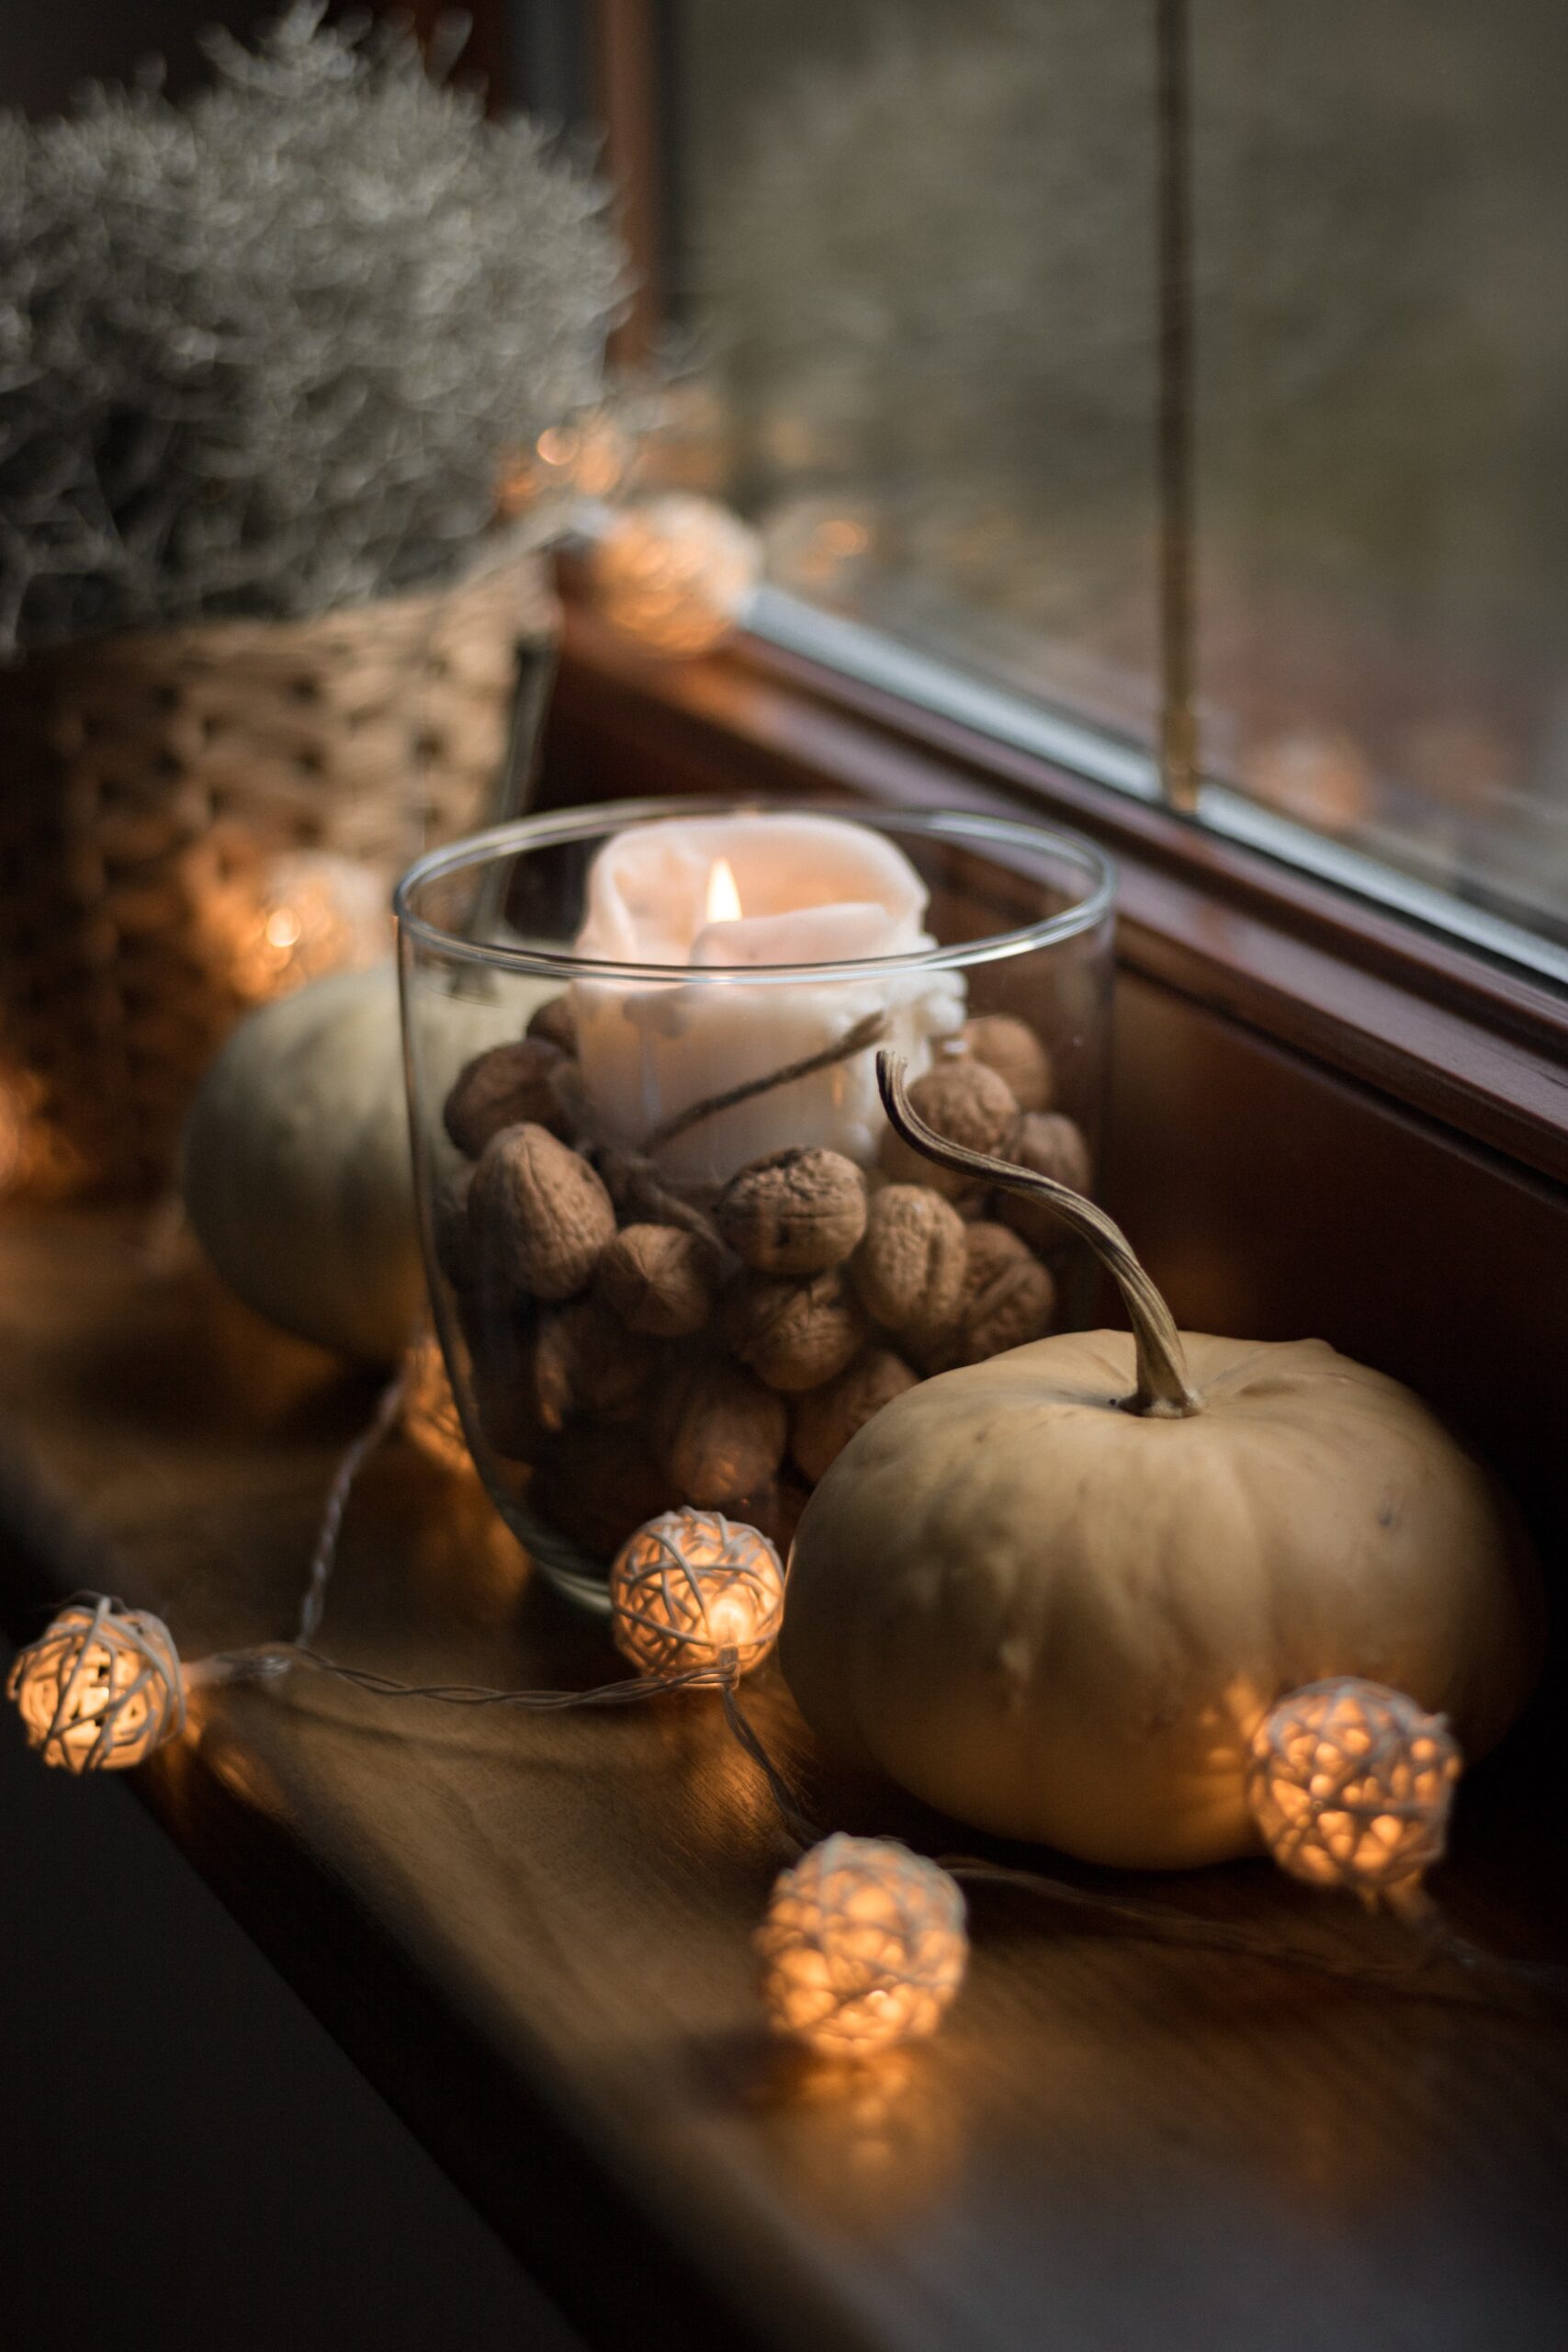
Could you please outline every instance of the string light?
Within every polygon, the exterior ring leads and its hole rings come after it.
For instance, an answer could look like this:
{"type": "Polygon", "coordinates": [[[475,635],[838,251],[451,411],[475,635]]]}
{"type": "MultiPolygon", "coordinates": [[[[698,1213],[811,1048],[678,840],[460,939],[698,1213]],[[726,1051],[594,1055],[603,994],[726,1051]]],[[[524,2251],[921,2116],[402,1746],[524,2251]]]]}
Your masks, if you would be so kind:
{"type": "Polygon", "coordinates": [[[133,1767],[180,1734],[186,1722],[185,1685],[178,1655],[165,1624],[152,1613],[130,1610],[101,1594],[67,1605],[39,1639],[17,1654],[6,1690],[19,1710],[28,1742],[46,1763],[76,1774],[133,1767]]]}
{"type": "Polygon", "coordinates": [[[230,919],[232,934],[231,972],[237,993],[251,1003],[265,1002],[322,977],[371,965],[388,953],[391,943],[390,917],[384,876],[355,859],[329,852],[299,851],[269,859],[253,886],[236,894],[230,919]]]}
{"type": "Polygon", "coordinates": [[[946,1871],[895,1841],[839,1835],[828,1838],[779,1876],[754,1942],[761,1964],[762,1996],[773,2030],[827,2055],[858,2057],[933,2033],[964,1981],[968,1953],[964,1894],[946,1871]]]}
{"type": "Polygon", "coordinates": [[[1461,1756],[1443,1716],[1427,1714],[1404,1693],[1371,1681],[1348,1678],[1309,1684],[1290,1694],[1268,1713],[1249,1741],[1246,1789],[1252,1811],[1275,1861],[1288,1873],[1316,1886],[1350,1888],[1371,1908],[1382,1904],[1409,1912],[1424,1905],[1420,1880],[1444,1851],[1451,1799],[1461,1770],[1461,1756]]]}
{"type": "Polygon", "coordinates": [[[645,1677],[733,1665],[739,1675],[750,1672],[773,1650],[782,1622],[784,1576],[775,1546],[755,1528],[731,1521],[717,1512],[683,1509],[649,1521],[629,1539],[612,1566],[609,1580],[612,1635],[620,1653],[645,1677]]]}
{"type": "Polygon", "coordinates": [[[761,558],[755,535],[718,503],[689,493],[671,493],[611,515],[593,547],[588,564],[589,585],[604,616],[657,653],[689,658],[711,650],[735,630],[761,575],[761,558]]]}

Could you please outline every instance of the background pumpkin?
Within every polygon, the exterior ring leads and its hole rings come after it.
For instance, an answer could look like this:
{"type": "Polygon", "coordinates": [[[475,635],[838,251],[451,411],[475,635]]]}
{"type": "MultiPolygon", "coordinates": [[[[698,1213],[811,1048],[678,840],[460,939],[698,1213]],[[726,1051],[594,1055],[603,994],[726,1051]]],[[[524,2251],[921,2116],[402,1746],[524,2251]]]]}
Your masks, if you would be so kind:
{"type": "MultiPolygon", "coordinates": [[[[399,1355],[425,1295],[412,1183],[396,969],[389,963],[317,982],[257,1012],[234,1032],[208,1075],[191,1112],[185,1136],[183,1193],[191,1225],[218,1272],[241,1298],[268,1320],[346,1356],[386,1363],[399,1355]]],[[[528,1009],[513,990],[504,1008],[466,998],[429,998],[421,1002],[422,1048],[450,1080],[471,1056],[516,1034],[528,1009]]]]}
{"type": "Polygon", "coordinates": [[[1241,1774],[1245,1744],[1262,1713],[1286,1690],[1332,1675],[1365,1675],[1449,1714],[1470,1756],[1495,1743],[1525,1701],[1538,1663],[1540,1613],[1538,1570],[1514,1515],[1487,1476],[1408,1390],[1314,1340],[1269,1344],[1178,1333],[1164,1303],[1110,1219],[1066,1188],[937,1139],[908,1109],[896,1063],[879,1060],[887,1114],[905,1139],[952,1169],[1045,1202],[1094,1247],[1121,1286],[1134,1331],[1062,1335],[931,1380],[895,1399],[851,1442],[807,1503],[792,1555],[781,1661],[805,1716],[835,1748],[978,1828],[1051,1843],[1091,1861],[1135,1867],[1201,1864],[1256,1849],[1241,1774]]]}

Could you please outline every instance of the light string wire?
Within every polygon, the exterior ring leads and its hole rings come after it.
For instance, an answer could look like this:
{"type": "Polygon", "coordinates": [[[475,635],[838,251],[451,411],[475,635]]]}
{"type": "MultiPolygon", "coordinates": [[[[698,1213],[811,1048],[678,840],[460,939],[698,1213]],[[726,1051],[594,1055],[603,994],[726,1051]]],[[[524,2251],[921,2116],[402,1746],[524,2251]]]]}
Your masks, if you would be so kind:
{"type": "MultiPolygon", "coordinates": [[[[701,1666],[644,1673],[583,1690],[547,1691],[465,1684],[415,1684],[330,1657],[311,1645],[321,1623],[347,1506],[364,1464],[395,1427],[408,1391],[408,1373],[401,1369],[384,1389],[367,1423],[344,1451],[327,1492],[294,1639],[209,1657],[185,1668],[187,1687],[276,1677],[298,1668],[328,1676],[374,1696],[471,1708],[506,1707],[542,1713],[621,1708],[681,1690],[717,1690],[729,1735],[762,1776],[788,1841],[802,1853],[818,1845],[829,1833],[806,1811],[739,1703],[739,1653],[728,1645],[701,1666]]],[[[1562,1998],[1568,1992],[1568,1968],[1554,1963],[1515,1962],[1488,1951],[1455,1932],[1431,1901],[1403,1917],[1411,1940],[1388,1961],[1331,1952],[1241,1925],[1201,1919],[1175,1905],[1075,1883],[1032,1870],[956,1853],[932,1858],[955,1881],[1027,1893],[1062,1907],[1111,1919],[1149,1941],[1263,1962],[1343,1981],[1470,2007],[1499,2007],[1504,1985],[1562,1998]],[[1470,1996],[1418,1981],[1433,1963],[1447,1961],[1466,1973],[1479,1991],[1470,1996]]]]}
{"type": "MultiPolygon", "coordinates": [[[[711,1664],[650,1672],[583,1690],[544,1691],[469,1684],[411,1684],[374,1669],[334,1659],[311,1645],[321,1623],[348,1504],[365,1464],[395,1427],[408,1396],[411,1377],[405,1365],[385,1386],[368,1420],[344,1451],[327,1490],[294,1638],[214,1654],[184,1666],[185,1689],[279,1677],[298,1668],[327,1676],[378,1697],[416,1700],[470,1708],[500,1706],[538,1712],[627,1706],[678,1690],[720,1689],[739,1742],[758,1759],[782,1808],[790,1806],[788,1792],[733,1698],[741,1669],[737,1650],[722,1647],[711,1664]]],[[[697,1644],[700,1631],[659,1627],[664,1637],[686,1647],[697,1644]]]]}
{"type": "MultiPolygon", "coordinates": [[[[1114,1920],[1145,1940],[1264,1962],[1348,1982],[1475,2007],[1505,2006],[1484,1992],[1476,1997],[1416,1981],[1434,1962],[1450,1962],[1473,1978],[1493,1977],[1521,1989],[1568,1996],[1568,1969],[1556,1963],[1511,1961],[1480,1948],[1450,1928],[1437,1905],[1428,1900],[1418,1913],[1397,1915],[1412,1934],[1402,1949],[1385,1961],[1321,1950],[1259,1929],[1227,1922],[1204,1920],[1175,1905],[1075,1883],[1040,1871],[960,1853],[931,1857],[950,1876],[963,1883],[996,1886],[1026,1893],[1066,1908],[1114,1920]]],[[[734,1737],[762,1773],[791,1842],[804,1852],[829,1834],[807,1814],[740,1708],[733,1679],[720,1685],[726,1718],[734,1737]]]]}
{"type": "MultiPolygon", "coordinates": [[[[955,1881],[1026,1893],[1062,1907],[1114,1920],[1145,1940],[1192,1950],[1258,1960],[1275,1965],[1472,2007],[1507,2006],[1484,1991],[1478,1997],[1416,1980],[1435,1962],[1450,1962],[1473,1978],[1493,1977],[1523,1990],[1568,1996],[1568,1969],[1554,1963],[1511,1961],[1488,1951],[1450,1929],[1435,1903],[1401,1922],[1414,1932],[1402,1950],[1385,1960],[1333,1952],[1243,1925],[1205,1920],[1173,1905],[1075,1883],[1035,1870],[1005,1865],[965,1854],[940,1854],[931,1858],[955,1881]]],[[[820,1842],[829,1833],[805,1812],[740,1708],[732,1683],[721,1687],[727,1722],[740,1746],[761,1770],[790,1839],[802,1851],[820,1842]]]]}
{"type": "Polygon", "coordinates": [[[381,1393],[370,1421],[348,1447],[339,1464],[325,1501],[301,1606],[294,1646],[304,1649],[319,1631],[324,1611],[328,1586],[335,1565],[342,1525],[348,1502],[364,1464],[390,1432],[404,1407],[410,1380],[406,1368],[401,1368],[381,1393]]]}

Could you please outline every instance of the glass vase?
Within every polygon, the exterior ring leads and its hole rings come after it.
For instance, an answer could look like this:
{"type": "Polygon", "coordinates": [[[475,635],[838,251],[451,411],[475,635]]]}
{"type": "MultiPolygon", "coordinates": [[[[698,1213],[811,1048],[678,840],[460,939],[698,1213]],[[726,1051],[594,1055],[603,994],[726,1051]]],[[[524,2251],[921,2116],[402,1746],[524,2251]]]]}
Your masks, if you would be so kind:
{"type": "Polygon", "coordinates": [[[963,1182],[910,1153],[887,1128],[875,1086],[876,1048],[893,1048],[939,1127],[1095,1186],[1111,973],[1113,876],[1089,842],[1051,828],[985,816],[682,799],[574,809],[505,825],[433,853],[410,869],[396,897],[416,1193],[435,1320],[470,1452],[499,1510],[546,1577],[578,1603],[605,1610],[608,1561],[640,1523],[685,1504],[759,1525],[784,1553],[810,1488],[875,1408],[919,1380],[1092,1317],[1096,1280],[1078,1246],[1036,1210],[963,1182]]]}

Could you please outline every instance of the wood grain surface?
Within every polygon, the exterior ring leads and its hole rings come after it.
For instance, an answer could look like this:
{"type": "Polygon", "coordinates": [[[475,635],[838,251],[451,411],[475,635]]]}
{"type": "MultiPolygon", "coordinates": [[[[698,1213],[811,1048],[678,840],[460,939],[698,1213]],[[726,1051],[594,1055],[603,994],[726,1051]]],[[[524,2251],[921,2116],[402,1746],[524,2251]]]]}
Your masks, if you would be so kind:
{"type": "MultiPolygon", "coordinates": [[[[794,2058],[761,2031],[748,1939],[785,1850],[764,1792],[705,1696],[600,1715],[461,1714],[305,1679],[205,1696],[186,1741],[135,1777],[174,1835],[520,2256],[595,2342],[884,2352],[1556,2352],[1568,2338],[1568,2026],[1549,2006],[1508,1989],[1492,2005],[1441,1972],[1418,1994],[1156,1944],[1029,1896],[976,1889],[971,1979],[938,2041],[855,2076],[794,2058]]],[[[5,1440],[0,1592],[12,1633],[29,1636],[63,1589],[103,1582],[164,1612],[187,1656],[288,1630],[323,1487],[373,1395],[314,1351],[265,1332],[186,1260],[153,1269],[123,1215],[17,1215],[0,1227],[0,1425],[5,1440]]],[[[399,1441],[374,1463],[352,1508],[322,1645],[404,1679],[586,1686],[613,1670],[604,1638],[539,1589],[475,1484],[436,1471],[399,1441]]],[[[1546,1710],[1465,1792],[1458,1849],[1440,1891],[1468,1932],[1516,1955],[1562,1952],[1562,1776],[1546,1710]]],[[[1199,1915],[1269,1924],[1330,1954],[1386,1950],[1387,1931],[1252,1864],[1160,1883],[1155,1892],[1199,1915]]],[[[753,1716],[822,1819],[941,1849],[954,1833],[877,1789],[825,1777],[776,1679],[750,1685],[753,1716]]]]}

